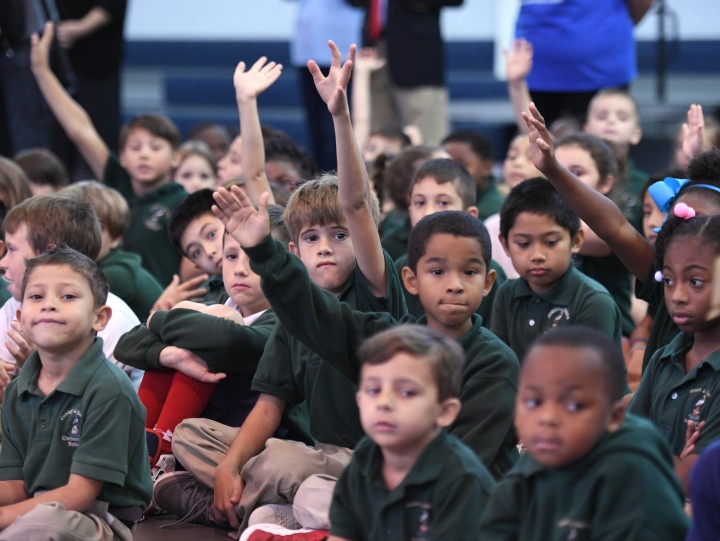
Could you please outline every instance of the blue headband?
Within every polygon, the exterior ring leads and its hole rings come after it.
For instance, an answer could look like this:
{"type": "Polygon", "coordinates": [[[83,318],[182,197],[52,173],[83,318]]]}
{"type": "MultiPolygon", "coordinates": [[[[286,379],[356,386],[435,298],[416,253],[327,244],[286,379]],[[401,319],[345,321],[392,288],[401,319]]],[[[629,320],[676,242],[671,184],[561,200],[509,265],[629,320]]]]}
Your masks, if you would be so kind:
{"type": "MultiPolygon", "coordinates": [[[[666,176],[663,180],[656,182],[649,186],[647,190],[653,200],[660,210],[666,214],[666,218],[672,207],[679,192],[691,181],[688,179],[680,179],[666,176]]],[[[720,187],[707,184],[693,184],[689,188],[703,188],[715,191],[720,193],[720,187]]],[[[657,233],[662,228],[658,227],[652,230],[657,233]]]]}

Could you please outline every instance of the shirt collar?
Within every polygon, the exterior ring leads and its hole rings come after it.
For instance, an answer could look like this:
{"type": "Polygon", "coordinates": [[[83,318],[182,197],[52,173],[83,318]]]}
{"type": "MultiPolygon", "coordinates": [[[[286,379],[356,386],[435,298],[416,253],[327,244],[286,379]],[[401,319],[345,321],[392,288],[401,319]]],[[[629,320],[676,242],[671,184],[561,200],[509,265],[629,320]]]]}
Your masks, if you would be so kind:
{"type": "Polygon", "coordinates": [[[571,264],[566,272],[550,291],[540,294],[533,292],[526,280],[522,278],[519,279],[519,283],[514,295],[515,298],[530,297],[538,297],[551,304],[567,306],[571,304],[581,280],[580,271],[576,270],[572,264],[571,264]]]}
{"type": "MultiPolygon", "coordinates": [[[[68,394],[82,396],[88,384],[93,377],[104,357],[102,349],[103,342],[101,337],[96,337],[93,343],[80,358],[63,381],[57,386],[56,390],[68,394]]],[[[27,393],[36,388],[41,364],[38,352],[34,351],[28,358],[18,377],[18,394],[27,393]]]]}

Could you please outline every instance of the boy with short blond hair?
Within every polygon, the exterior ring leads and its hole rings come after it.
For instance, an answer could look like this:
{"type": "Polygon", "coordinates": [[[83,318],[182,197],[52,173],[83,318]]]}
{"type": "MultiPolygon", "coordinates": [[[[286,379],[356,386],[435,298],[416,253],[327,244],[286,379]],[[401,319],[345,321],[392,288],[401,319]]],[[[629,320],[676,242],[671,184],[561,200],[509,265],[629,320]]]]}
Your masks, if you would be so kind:
{"type": "Polygon", "coordinates": [[[170,244],[167,237],[168,222],[172,211],[187,195],[181,185],[172,182],[173,153],[180,144],[180,135],[176,126],[167,118],[157,115],[141,115],[128,122],[121,131],[118,157],[113,155],[96,130],[86,111],[70,96],[49,67],[48,58],[54,32],[52,23],[46,23],[42,37],[32,35],[31,67],[39,88],[55,117],[83,157],[96,177],[117,190],[126,198],[131,210],[130,222],[125,238],[125,248],[141,255],[143,265],[163,287],[169,284],[179,267],[180,257],[170,244]]]}
{"type": "Polygon", "coordinates": [[[103,355],[101,339],[95,337],[106,325],[112,314],[106,303],[108,288],[102,272],[93,260],[69,248],[55,248],[28,261],[21,288],[22,307],[17,313],[27,336],[38,348],[28,359],[21,374],[8,386],[3,405],[3,444],[0,450],[0,526],[2,539],[35,539],[43,535],[58,539],[92,539],[99,540],[132,539],[131,526],[139,520],[150,499],[151,489],[143,432],[145,412],[127,377],[103,355]]]}
{"type": "Polygon", "coordinates": [[[459,398],[465,358],[462,349],[456,342],[420,325],[402,325],[378,334],[364,342],[358,352],[361,368],[357,397],[362,424],[367,436],[357,445],[350,463],[338,480],[330,510],[330,541],[353,540],[374,540],[389,534],[398,539],[409,539],[415,536],[442,539],[476,539],[479,519],[489,500],[495,483],[487,470],[471,451],[445,430],[453,421],[461,407],[459,398]]]}
{"type": "Polygon", "coordinates": [[[665,440],[649,422],[625,413],[623,398],[626,387],[625,364],[621,350],[603,334],[589,328],[576,326],[560,328],[539,337],[530,348],[523,363],[516,405],[515,424],[520,439],[527,449],[514,469],[499,483],[483,518],[477,537],[482,540],[559,541],[570,539],[599,539],[671,541],[685,538],[687,519],[683,510],[683,491],[674,472],[672,456],[665,440]]]}
{"type": "MultiPolygon", "coordinates": [[[[4,227],[7,250],[0,262],[0,269],[4,269],[4,277],[9,282],[8,289],[13,296],[0,309],[0,355],[6,370],[14,371],[23,364],[34,347],[24,334],[22,326],[16,319],[16,312],[20,305],[20,284],[25,271],[25,262],[56,246],[68,246],[94,259],[100,251],[102,243],[101,225],[94,209],[89,205],[58,194],[33,197],[14,207],[6,216],[4,227]]],[[[111,292],[108,297],[108,303],[114,313],[109,323],[99,335],[103,340],[103,350],[108,358],[115,363],[114,348],[121,335],[139,324],[138,318],[126,303],[111,292]]],[[[119,365],[128,373],[134,384],[139,385],[143,372],[119,365]]]]}

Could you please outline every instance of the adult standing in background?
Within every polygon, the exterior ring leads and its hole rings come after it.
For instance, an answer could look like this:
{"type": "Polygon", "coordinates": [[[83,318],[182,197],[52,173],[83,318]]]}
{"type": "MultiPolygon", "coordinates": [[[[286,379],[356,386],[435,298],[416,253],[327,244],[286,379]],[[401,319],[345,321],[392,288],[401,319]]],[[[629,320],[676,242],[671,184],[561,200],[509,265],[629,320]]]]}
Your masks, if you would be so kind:
{"type": "MultiPolygon", "coordinates": [[[[120,125],[120,96],[121,84],[120,77],[123,54],[125,17],[127,8],[127,0],[56,0],[60,18],[56,32],[58,44],[67,50],[76,78],[74,97],[89,114],[96,129],[109,148],[116,152],[120,125]]],[[[58,155],[65,161],[72,178],[76,180],[91,173],[69,141],[64,136],[56,146],[58,155]]]]}
{"type": "Polygon", "coordinates": [[[324,171],[335,170],[337,166],[335,139],[333,121],[326,104],[318,94],[312,77],[307,68],[307,60],[314,60],[326,75],[331,64],[331,55],[327,40],[332,39],[344,56],[352,43],[359,44],[363,13],[349,6],[345,0],[300,0],[297,15],[295,32],[290,45],[290,52],[292,65],[297,67],[307,119],[311,150],[314,156],[319,169],[324,171]]]}
{"type": "Polygon", "coordinates": [[[526,39],[533,47],[533,66],[527,81],[532,98],[545,118],[547,126],[561,116],[573,116],[580,121],[584,119],[590,100],[598,90],[608,88],[626,88],[637,75],[635,42],[632,29],[649,10],[655,0],[522,0],[516,27],[516,37],[526,39]]]}
{"type": "Polygon", "coordinates": [[[448,94],[445,84],[445,53],[440,24],[441,8],[448,6],[460,6],[464,0],[348,0],[351,4],[367,8],[363,30],[363,47],[376,47],[378,57],[387,59],[385,65],[372,74],[371,85],[371,131],[384,129],[401,130],[409,126],[418,126],[425,144],[437,145],[449,131],[448,94]]]}

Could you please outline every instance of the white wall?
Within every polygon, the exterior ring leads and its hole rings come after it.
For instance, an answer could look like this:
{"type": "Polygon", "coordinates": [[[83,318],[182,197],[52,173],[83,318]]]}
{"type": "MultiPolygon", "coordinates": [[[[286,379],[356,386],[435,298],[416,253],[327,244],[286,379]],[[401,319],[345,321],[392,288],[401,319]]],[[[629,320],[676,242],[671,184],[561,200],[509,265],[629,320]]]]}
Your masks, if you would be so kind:
{"type": "MultiPolygon", "coordinates": [[[[130,0],[126,35],[127,39],[208,40],[279,40],[289,38],[293,31],[293,23],[297,1],[286,0],[130,0]]],[[[497,28],[498,11],[519,0],[465,0],[463,7],[446,9],[443,19],[444,32],[447,39],[470,40],[492,40],[503,29],[497,28]]],[[[681,39],[720,39],[718,24],[720,20],[720,0],[667,0],[667,6],[678,13],[680,21],[679,34],[681,39]]],[[[653,10],[637,28],[638,39],[655,39],[657,32],[657,17],[653,10]]]]}

